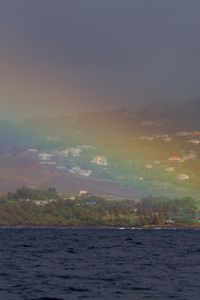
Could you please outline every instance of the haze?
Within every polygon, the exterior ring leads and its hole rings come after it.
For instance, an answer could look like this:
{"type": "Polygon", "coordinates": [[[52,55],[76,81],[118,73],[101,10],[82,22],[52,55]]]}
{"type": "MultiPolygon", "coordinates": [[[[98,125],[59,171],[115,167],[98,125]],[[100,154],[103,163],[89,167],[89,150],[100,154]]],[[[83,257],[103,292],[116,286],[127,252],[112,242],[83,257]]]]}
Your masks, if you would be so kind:
{"type": "Polygon", "coordinates": [[[62,115],[74,112],[97,110],[102,109],[133,108],[139,105],[159,101],[182,101],[199,97],[200,59],[200,43],[199,36],[200,20],[199,16],[200,4],[199,0],[90,0],[0,0],[0,117],[22,117],[62,115]]]}

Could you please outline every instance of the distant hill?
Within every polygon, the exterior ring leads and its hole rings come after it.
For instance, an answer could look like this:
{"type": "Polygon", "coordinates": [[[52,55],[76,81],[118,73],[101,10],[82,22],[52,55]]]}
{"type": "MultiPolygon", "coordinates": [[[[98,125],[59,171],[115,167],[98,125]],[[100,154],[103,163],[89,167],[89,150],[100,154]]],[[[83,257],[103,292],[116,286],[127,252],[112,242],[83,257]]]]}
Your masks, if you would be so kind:
{"type": "Polygon", "coordinates": [[[144,196],[149,194],[161,196],[188,196],[199,197],[200,151],[200,143],[198,135],[194,137],[192,132],[200,130],[199,110],[200,106],[200,99],[180,103],[160,105],[154,104],[144,107],[137,111],[133,111],[125,109],[110,111],[91,112],[68,116],[53,118],[26,119],[18,121],[1,121],[0,132],[0,190],[15,188],[21,183],[35,187],[45,187],[50,183],[62,190],[87,188],[99,193],[102,188],[102,194],[107,193],[130,196],[144,196]],[[106,166],[93,162],[97,156],[103,157],[106,162],[106,166]],[[35,156],[26,151],[31,148],[35,148],[39,152],[35,156]],[[40,158],[40,153],[47,153],[50,158],[44,161],[40,158]]]}

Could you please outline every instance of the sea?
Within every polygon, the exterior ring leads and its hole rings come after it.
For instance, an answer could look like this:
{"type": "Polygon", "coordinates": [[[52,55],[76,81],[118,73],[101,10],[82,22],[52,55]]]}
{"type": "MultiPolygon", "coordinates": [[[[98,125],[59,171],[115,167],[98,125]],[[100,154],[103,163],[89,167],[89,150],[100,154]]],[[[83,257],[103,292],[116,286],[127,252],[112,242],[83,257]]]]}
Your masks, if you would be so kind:
{"type": "Polygon", "coordinates": [[[0,228],[0,300],[17,300],[25,299],[29,300],[100,299],[128,299],[132,300],[149,299],[162,299],[196,300],[200,299],[200,231],[177,229],[166,230],[162,229],[154,230],[131,229],[117,228],[113,229],[83,228],[72,229],[68,228],[0,228]]]}

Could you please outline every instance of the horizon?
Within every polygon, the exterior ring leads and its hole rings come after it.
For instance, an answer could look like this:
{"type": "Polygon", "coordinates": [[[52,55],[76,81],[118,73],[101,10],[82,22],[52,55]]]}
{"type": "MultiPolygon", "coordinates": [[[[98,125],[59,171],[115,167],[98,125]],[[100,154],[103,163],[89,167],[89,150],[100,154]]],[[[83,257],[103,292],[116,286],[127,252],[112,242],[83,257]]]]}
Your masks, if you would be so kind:
{"type": "Polygon", "coordinates": [[[180,101],[174,102],[175,101],[164,102],[160,101],[138,104],[133,107],[127,107],[122,105],[118,107],[109,108],[101,109],[85,110],[75,111],[63,113],[54,113],[47,115],[44,114],[28,115],[25,116],[19,115],[12,116],[14,115],[7,116],[9,115],[4,116],[0,115],[0,120],[11,121],[18,122],[16,121],[43,119],[49,119],[66,118],[72,116],[77,116],[87,114],[103,113],[110,112],[119,112],[124,110],[128,112],[129,111],[130,112],[137,113],[144,109],[146,109],[154,107],[158,107],[162,109],[166,109],[170,111],[172,109],[176,107],[177,107],[181,108],[183,104],[184,105],[192,103],[196,103],[195,102],[200,104],[200,97],[195,97],[197,98],[188,99],[180,101]]]}

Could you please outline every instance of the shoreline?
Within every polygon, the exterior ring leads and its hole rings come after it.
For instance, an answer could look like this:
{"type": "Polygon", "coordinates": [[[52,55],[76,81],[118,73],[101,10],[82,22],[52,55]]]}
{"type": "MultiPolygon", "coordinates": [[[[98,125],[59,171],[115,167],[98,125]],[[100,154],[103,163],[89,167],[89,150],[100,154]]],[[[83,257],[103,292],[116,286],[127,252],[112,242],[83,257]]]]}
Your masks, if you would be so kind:
{"type": "Polygon", "coordinates": [[[142,230],[200,230],[200,224],[198,225],[177,225],[173,226],[163,226],[147,225],[140,227],[128,227],[121,225],[123,226],[80,226],[50,225],[0,225],[0,229],[63,229],[84,230],[88,229],[95,230],[142,230]]]}

